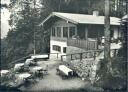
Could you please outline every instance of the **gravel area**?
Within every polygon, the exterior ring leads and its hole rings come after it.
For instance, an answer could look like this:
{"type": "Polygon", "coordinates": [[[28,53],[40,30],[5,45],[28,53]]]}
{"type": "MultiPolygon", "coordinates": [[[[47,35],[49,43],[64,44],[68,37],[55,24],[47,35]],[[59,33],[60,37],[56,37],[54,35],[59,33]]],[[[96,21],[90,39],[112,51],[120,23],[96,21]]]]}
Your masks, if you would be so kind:
{"type": "Polygon", "coordinates": [[[44,77],[44,79],[40,80],[37,84],[32,87],[31,90],[37,91],[48,90],[58,90],[73,89],[77,89],[83,87],[84,87],[84,82],[81,80],[77,78],[62,80],[62,78],[60,76],[56,75],[56,71],[57,70],[53,69],[49,71],[49,75],[44,77]]]}
{"type": "Polygon", "coordinates": [[[42,61],[38,62],[38,65],[42,67],[46,66],[47,64],[48,66],[48,75],[44,76],[44,78],[40,80],[36,83],[32,85],[28,88],[27,87],[27,91],[35,91],[33,92],[37,91],[35,92],[40,91],[48,91],[53,90],[51,91],[62,90],[75,90],[79,89],[84,88],[87,83],[88,82],[83,81],[79,78],[78,78],[62,79],[61,76],[57,75],[56,74],[56,69],[57,67],[60,63],[60,61],[52,61],[48,60],[50,61],[42,61]]]}

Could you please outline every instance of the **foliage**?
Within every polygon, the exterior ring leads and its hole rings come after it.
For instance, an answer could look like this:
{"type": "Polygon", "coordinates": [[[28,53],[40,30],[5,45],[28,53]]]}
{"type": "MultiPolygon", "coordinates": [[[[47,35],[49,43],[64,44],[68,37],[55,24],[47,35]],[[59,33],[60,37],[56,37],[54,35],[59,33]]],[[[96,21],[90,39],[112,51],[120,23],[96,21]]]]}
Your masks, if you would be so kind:
{"type": "MultiPolygon", "coordinates": [[[[43,0],[43,5],[44,3],[45,7],[46,5],[49,11],[63,12],[78,13],[89,14],[93,14],[91,13],[95,10],[99,11],[100,15],[104,15],[104,0],[43,0]]],[[[111,16],[113,16],[122,17],[125,13],[126,15],[125,11],[126,13],[126,0],[110,0],[110,8],[111,8],[110,12],[111,16]]]]}
{"type": "Polygon", "coordinates": [[[123,34],[122,40],[121,38],[123,44],[122,45],[122,49],[121,47],[118,51],[117,57],[116,55],[115,57],[111,59],[111,65],[109,66],[108,67],[109,63],[107,61],[103,60],[100,61],[100,66],[101,66],[99,70],[97,72],[97,77],[99,77],[99,78],[98,82],[97,80],[95,84],[101,87],[101,84],[104,89],[119,90],[125,90],[126,92],[127,86],[127,78],[128,80],[127,73],[128,73],[127,66],[128,65],[127,62],[127,50],[126,52],[127,46],[127,31],[126,24],[128,23],[124,22],[125,23],[121,22],[125,25],[122,25],[122,30],[121,30],[123,34]]]}
{"type": "Polygon", "coordinates": [[[127,66],[127,60],[125,56],[126,54],[126,48],[122,48],[118,51],[121,53],[118,53],[117,57],[112,58],[111,62],[112,60],[111,66],[107,67],[108,63],[104,60],[101,60],[100,63],[100,67],[98,71],[97,72],[97,77],[99,77],[99,80],[95,82],[95,85],[102,87],[105,89],[116,90],[126,90],[127,86],[127,71],[128,73],[127,66]],[[110,70],[111,67],[111,72],[110,70]]]}
{"type": "MultiPolygon", "coordinates": [[[[40,29],[36,29],[36,24],[37,26],[39,21],[40,23],[40,16],[38,16],[39,14],[39,10],[38,12],[36,8],[32,8],[29,3],[27,3],[23,5],[24,8],[20,11],[18,11],[18,16],[21,18],[18,18],[17,22],[14,28],[13,28],[9,31],[6,40],[7,38],[7,43],[8,47],[7,51],[6,55],[7,53],[7,60],[10,61],[10,62],[18,59],[33,53],[33,39],[34,37],[33,36],[35,31],[35,33],[37,37],[35,38],[41,39],[41,32],[40,35],[36,32],[40,29]]],[[[13,27],[13,23],[10,22],[10,25],[11,23],[13,27]]],[[[39,53],[40,50],[36,50],[39,51],[36,53],[39,53]]],[[[38,41],[40,41],[39,39],[37,42],[39,43],[38,41]]],[[[10,20],[13,20],[13,16],[12,19],[10,20]]],[[[43,48],[38,48],[41,49],[43,48]]],[[[30,0],[26,0],[28,1],[30,0]]]]}
{"type": "Polygon", "coordinates": [[[7,47],[7,43],[5,39],[6,38],[2,39],[1,40],[1,52],[3,53],[0,53],[1,59],[1,61],[0,68],[6,65],[7,63],[6,57],[7,47]]]}

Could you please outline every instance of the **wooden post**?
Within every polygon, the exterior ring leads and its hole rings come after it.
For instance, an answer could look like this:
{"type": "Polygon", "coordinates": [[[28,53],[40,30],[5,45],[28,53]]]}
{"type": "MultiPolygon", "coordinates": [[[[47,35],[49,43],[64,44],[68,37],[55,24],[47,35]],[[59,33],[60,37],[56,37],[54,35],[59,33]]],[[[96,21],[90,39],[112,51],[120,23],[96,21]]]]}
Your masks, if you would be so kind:
{"type": "Polygon", "coordinates": [[[48,53],[48,60],[50,56],[50,53],[48,53]]]}
{"type": "Polygon", "coordinates": [[[72,59],[72,53],[71,55],[71,61],[72,59]]]}
{"type": "Polygon", "coordinates": [[[82,53],[80,53],[80,60],[82,60],[82,53]]]}
{"type": "Polygon", "coordinates": [[[88,29],[86,25],[85,27],[85,40],[89,39],[88,38],[88,29]]]}
{"type": "Polygon", "coordinates": [[[57,37],[57,27],[53,27],[55,28],[55,37],[57,37]]]}
{"type": "Polygon", "coordinates": [[[99,39],[97,37],[95,44],[95,49],[97,49],[98,51],[99,47],[99,39]]]}
{"type": "Polygon", "coordinates": [[[79,34],[77,32],[77,25],[75,28],[75,35],[79,34]]]}
{"type": "MultiPolygon", "coordinates": [[[[33,22],[34,29],[33,27],[34,33],[34,39],[33,37],[34,41],[33,40],[34,47],[34,51],[33,49],[34,53],[35,56],[36,52],[36,42],[35,35],[36,37],[35,30],[35,19],[33,22]]],[[[35,17],[35,9],[36,1],[34,0],[34,19],[35,17]]]]}
{"type": "Polygon", "coordinates": [[[57,59],[58,57],[58,52],[57,54],[57,59]]]}
{"type": "Polygon", "coordinates": [[[63,56],[61,56],[61,61],[63,61],[63,56]]]}
{"type": "Polygon", "coordinates": [[[94,52],[94,57],[93,55],[95,61],[96,57],[96,52],[94,52]]]}
{"type": "Polygon", "coordinates": [[[105,0],[105,33],[104,31],[105,36],[105,40],[104,53],[104,57],[107,62],[109,62],[110,58],[110,17],[109,12],[110,8],[109,10],[110,5],[110,1],[109,0],[105,0]]]}
{"type": "Polygon", "coordinates": [[[70,31],[68,26],[68,38],[70,38],[70,31]]]}
{"type": "Polygon", "coordinates": [[[117,51],[117,49],[114,49],[114,57],[116,57],[117,51]]]}
{"type": "Polygon", "coordinates": [[[61,27],[61,38],[63,38],[63,27],[61,27]]]}

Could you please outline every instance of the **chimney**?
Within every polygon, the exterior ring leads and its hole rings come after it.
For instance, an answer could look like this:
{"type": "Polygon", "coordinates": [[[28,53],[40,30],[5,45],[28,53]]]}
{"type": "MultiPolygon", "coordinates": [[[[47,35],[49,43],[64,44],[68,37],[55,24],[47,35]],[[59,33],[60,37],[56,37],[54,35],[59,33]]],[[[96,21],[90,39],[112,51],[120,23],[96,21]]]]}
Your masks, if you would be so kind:
{"type": "Polygon", "coordinates": [[[93,16],[99,16],[99,11],[93,11],[93,16]]]}

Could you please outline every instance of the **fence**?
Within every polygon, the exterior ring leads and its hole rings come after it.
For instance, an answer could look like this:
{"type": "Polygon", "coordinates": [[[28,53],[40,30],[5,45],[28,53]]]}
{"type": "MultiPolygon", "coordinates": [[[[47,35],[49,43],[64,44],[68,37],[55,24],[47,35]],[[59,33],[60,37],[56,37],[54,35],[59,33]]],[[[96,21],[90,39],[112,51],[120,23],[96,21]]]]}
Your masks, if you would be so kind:
{"type": "Polygon", "coordinates": [[[97,50],[98,47],[97,42],[96,40],[92,41],[87,40],[73,39],[68,39],[67,41],[67,45],[70,46],[78,47],[86,50],[97,50]]]}
{"type": "Polygon", "coordinates": [[[61,61],[68,61],[80,59],[80,60],[88,58],[93,58],[95,60],[98,55],[103,51],[101,50],[90,50],[85,52],[79,53],[77,53],[64,55],[61,56],[61,61]]]}

